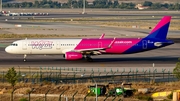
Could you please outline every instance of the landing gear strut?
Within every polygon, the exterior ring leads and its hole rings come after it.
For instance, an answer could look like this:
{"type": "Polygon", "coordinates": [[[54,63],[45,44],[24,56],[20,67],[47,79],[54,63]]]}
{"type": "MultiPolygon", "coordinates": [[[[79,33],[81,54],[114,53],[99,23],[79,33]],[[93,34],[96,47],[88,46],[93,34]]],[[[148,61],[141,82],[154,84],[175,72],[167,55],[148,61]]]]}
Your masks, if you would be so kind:
{"type": "Polygon", "coordinates": [[[25,53],[24,55],[24,62],[26,62],[26,59],[27,55],[25,53]]]}
{"type": "Polygon", "coordinates": [[[93,60],[90,55],[86,55],[86,57],[85,57],[87,61],[92,62],[93,60]]]}

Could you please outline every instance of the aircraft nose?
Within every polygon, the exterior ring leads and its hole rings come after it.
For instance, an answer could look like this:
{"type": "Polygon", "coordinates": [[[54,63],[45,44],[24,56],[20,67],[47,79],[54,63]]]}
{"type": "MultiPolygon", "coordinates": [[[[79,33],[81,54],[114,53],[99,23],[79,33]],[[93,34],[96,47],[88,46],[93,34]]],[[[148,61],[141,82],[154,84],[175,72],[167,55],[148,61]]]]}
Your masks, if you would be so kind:
{"type": "Polygon", "coordinates": [[[5,51],[8,53],[12,53],[12,48],[8,46],[8,47],[5,48],[5,51]]]}

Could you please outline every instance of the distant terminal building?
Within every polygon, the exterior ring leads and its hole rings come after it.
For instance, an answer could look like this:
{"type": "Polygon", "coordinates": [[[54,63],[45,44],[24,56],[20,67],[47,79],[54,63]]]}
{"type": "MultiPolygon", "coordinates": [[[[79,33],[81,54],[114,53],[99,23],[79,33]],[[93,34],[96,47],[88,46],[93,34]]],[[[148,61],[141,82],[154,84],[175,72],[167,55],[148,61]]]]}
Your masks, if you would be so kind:
{"type": "Polygon", "coordinates": [[[140,10],[147,9],[150,7],[148,6],[143,6],[142,4],[138,4],[134,7],[140,10]]]}

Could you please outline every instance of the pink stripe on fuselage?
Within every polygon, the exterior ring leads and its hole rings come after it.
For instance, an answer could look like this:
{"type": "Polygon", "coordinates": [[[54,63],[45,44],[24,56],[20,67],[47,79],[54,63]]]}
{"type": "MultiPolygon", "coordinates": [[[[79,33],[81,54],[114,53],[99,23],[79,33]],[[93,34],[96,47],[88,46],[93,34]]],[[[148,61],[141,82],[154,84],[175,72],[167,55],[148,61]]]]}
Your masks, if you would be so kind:
{"type": "Polygon", "coordinates": [[[151,34],[166,24],[170,22],[171,16],[167,16],[163,17],[160,21],[150,33],[151,34]]]}
{"type": "MultiPolygon", "coordinates": [[[[105,50],[106,52],[104,53],[109,53],[120,54],[124,52],[130,48],[135,45],[142,40],[139,38],[117,38],[111,48],[105,50]]],[[[107,48],[114,39],[112,38],[107,38],[109,39],[105,38],[107,39],[82,39],[80,43],[76,46],[74,50],[86,49],[97,48],[107,48]]]]}

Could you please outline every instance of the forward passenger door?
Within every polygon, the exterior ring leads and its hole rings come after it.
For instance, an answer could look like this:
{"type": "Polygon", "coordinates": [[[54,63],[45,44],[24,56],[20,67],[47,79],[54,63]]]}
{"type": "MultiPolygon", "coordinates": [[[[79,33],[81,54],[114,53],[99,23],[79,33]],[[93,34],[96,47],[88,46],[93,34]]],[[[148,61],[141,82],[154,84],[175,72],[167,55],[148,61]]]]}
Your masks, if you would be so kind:
{"type": "Polygon", "coordinates": [[[24,40],[22,43],[22,48],[23,50],[27,50],[27,40],[24,40]]]}

